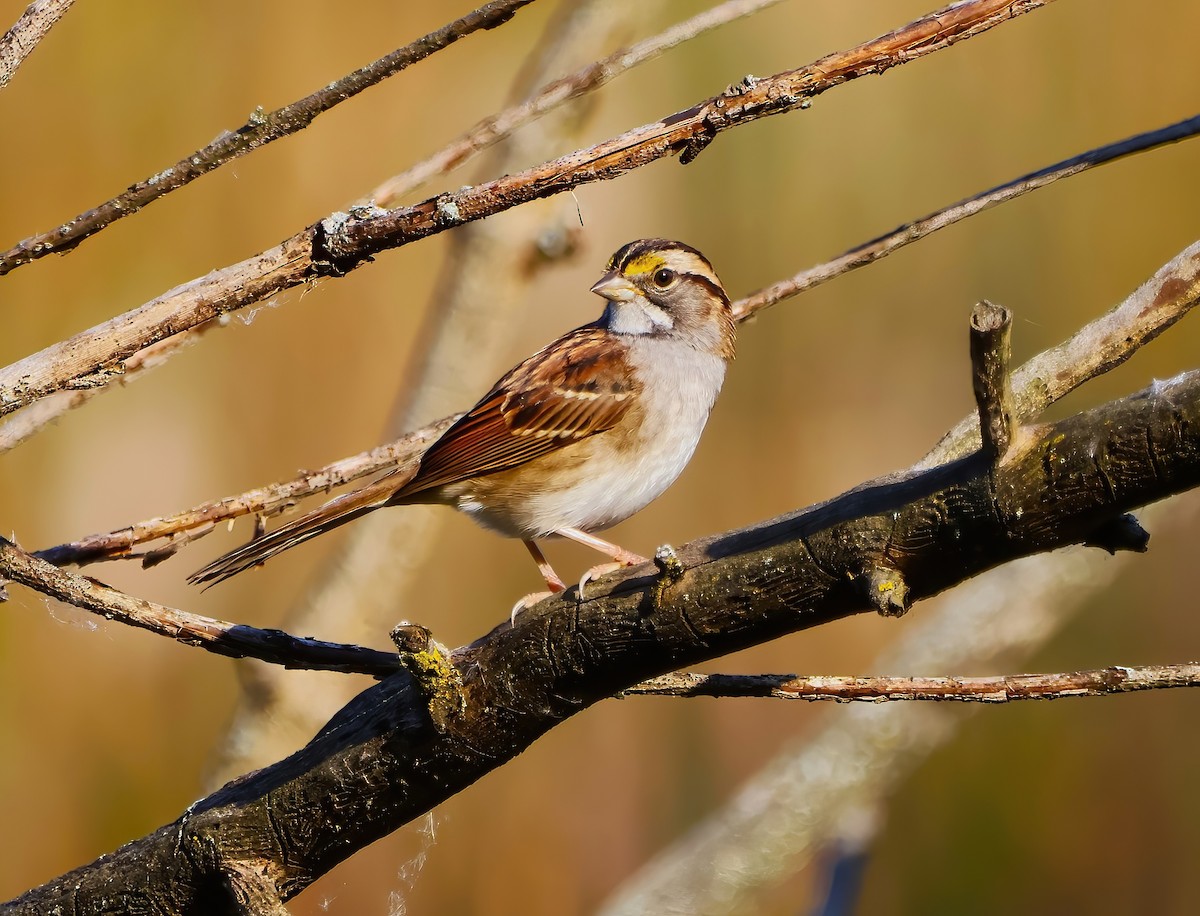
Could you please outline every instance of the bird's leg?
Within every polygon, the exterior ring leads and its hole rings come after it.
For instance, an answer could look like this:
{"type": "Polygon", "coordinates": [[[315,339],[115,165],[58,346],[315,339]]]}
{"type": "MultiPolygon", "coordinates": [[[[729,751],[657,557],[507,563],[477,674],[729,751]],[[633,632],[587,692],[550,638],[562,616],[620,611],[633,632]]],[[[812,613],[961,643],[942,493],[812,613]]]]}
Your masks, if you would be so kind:
{"type": "Polygon", "coordinates": [[[565,585],[561,579],[555,572],[537,545],[534,540],[523,540],[523,543],[533,558],[546,583],[548,589],[551,594],[559,593],[565,589],[565,585]]]}
{"type": "Polygon", "coordinates": [[[595,566],[585,572],[579,583],[579,597],[582,599],[586,582],[624,567],[639,565],[650,561],[617,545],[576,528],[563,528],[556,531],[559,535],[590,547],[613,558],[613,562],[595,566]]]}
{"type": "Polygon", "coordinates": [[[524,596],[512,608],[510,621],[514,624],[517,614],[547,597],[565,590],[565,585],[561,579],[555,572],[537,545],[533,540],[523,540],[522,542],[533,558],[546,583],[548,591],[531,593],[524,596]]]}

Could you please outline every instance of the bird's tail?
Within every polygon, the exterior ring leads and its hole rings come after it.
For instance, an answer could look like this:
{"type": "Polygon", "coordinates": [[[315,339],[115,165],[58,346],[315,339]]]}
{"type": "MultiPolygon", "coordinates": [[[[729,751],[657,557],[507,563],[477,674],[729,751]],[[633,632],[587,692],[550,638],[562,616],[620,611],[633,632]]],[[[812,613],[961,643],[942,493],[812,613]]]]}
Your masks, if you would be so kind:
{"type": "Polygon", "coordinates": [[[225,580],[265,561],[305,541],[349,522],[388,503],[397,490],[397,475],[393,473],[354,491],[329,501],[320,507],[280,528],[226,553],[188,577],[189,583],[212,585],[225,580]]]}

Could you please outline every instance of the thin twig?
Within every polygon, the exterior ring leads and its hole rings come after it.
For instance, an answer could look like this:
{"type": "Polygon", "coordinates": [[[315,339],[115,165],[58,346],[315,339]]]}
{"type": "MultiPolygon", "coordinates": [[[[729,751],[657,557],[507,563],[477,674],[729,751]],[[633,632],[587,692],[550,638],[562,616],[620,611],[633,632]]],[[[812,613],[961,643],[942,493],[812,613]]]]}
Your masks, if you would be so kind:
{"type": "MultiPolygon", "coordinates": [[[[416,461],[433,440],[458,418],[456,414],[369,451],[334,462],[314,471],[307,471],[290,480],[255,489],[219,500],[201,504],[178,514],[146,520],[112,532],[92,535],[77,541],[37,552],[36,557],[58,566],[71,564],[84,565],[102,560],[126,558],[145,559],[145,555],[132,552],[136,545],[196,529],[209,529],[216,524],[249,514],[272,515],[284,511],[300,498],[337,487],[386,468],[395,469],[416,461]]],[[[154,563],[166,557],[159,550],[151,554],[154,563]]]]}
{"type": "Polygon", "coordinates": [[[687,109],[594,146],[515,174],[439,196],[410,207],[334,216],[323,221],[319,231],[322,253],[336,271],[346,271],[373,255],[494,214],[527,202],[614,178],[659,159],[677,156],[682,165],[692,162],[723,132],[763,118],[809,107],[813,98],[833,88],[866,75],[877,75],[977,35],[1018,16],[1044,6],[1054,0],[964,0],[920,18],[895,31],[825,57],[810,65],[763,78],[746,77],[720,94],[687,109]]]}
{"type": "Polygon", "coordinates": [[[0,39],[0,91],[6,87],[19,67],[50,30],[65,14],[76,0],[34,0],[21,15],[16,22],[0,39]]]}
{"type": "Polygon", "coordinates": [[[782,0],[727,0],[717,6],[704,11],[653,36],[547,84],[525,100],[484,119],[433,155],[380,185],[359,203],[391,207],[403,197],[431,179],[460,166],[476,154],[559,106],[600,88],[622,73],[657,57],[678,45],[707,32],[776,4],[782,0]]]}
{"type": "Polygon", "coordinates": [[[494,0],[480,8],[330,84],[297,101],[269,113],[257,109],[238,130],[224,132],[205,147],[165,169],[130,186],[125,192],[49,231],[25,239],[0,255],[0,276],[48,254],[67,252],[95,233],[224,164],[265,145],[304,129],[319,115],[474,32],[502,25],[533,0],[494,0]]]}
{"type": "Polygon", "coordinates": [[[995,703],[1005,703],[1020,700],[1045,700],[1085,696],[1098,696],[1146,690],[1200,686],[1200,664],[1125,667],[1118,666],[1064,673],[1004,675],[985,677],[880,677],[700,674],[679,672],[655,678],[621,692],[618,696],[646,695],[680,697],[763,697],[807,701],[830,700],[838,702],[920,700],[995,703]]]}
{"type": "Polygon", "coordinates": [[[742,320],[765,308],[810,289],[854,269],[868,265],[932,233],[983,211],[1059,180],[1125,157],[1196,136],[1200,131],[1200,114],[1156,130],[1145,132],[1086,152],[1020,177],[908,223],[878,238],[855,247],[836,258],[803,271],[756,292],[734,304],[735,315],[742,320]]]}
{"type": "Polygon", "coordinates": [[[23,551],[0,536],[0,578],[24,585],[41,593],[112,620],[144,629],[187,645],[199,647],[219,655],[236,658],[250,657],[286,667],[366,674],[381,677],[394,673],[400,666],[396,655],[363,647],[290,636],[278,630],[263,630],[184,612],[125,594],[93,579],[68,573],[23,551]]]}
{"type": "Polygon", "coordinates": [[[591,182],[607,180],[661,158],[679,154],[682,161],[691,161],[719,132],[807,105],[812,97],[858,76],[880,73],[973,36],[1053,0],[970,0],[931,14],[889,34],[795,70],[760,80],[751,80],[687,110],[595,146],[533,168],[399,210],[336,214],[251,258],[177,288],[143,306],[50,347],[0,371],[0,415],[8,414],[60,389],[101,386],[121,374],[124,361],[142,347],[289,288],[324,277],[341,276],[374,254],[591,182]]]}

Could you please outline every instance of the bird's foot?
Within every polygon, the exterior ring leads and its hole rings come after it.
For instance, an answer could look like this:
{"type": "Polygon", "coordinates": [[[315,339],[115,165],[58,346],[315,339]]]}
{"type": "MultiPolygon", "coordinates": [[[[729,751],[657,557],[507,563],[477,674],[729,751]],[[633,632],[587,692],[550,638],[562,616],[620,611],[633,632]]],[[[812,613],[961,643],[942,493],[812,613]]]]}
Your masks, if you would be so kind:
{"type": "Polygon", "coordinates": [[[515,603],[510,614],[510,623],[515,625],[518,614],[552,595],[560,593],[565,590],[566,586],[556,575],[551,576],[545,576],[548,590],[530,593],[524,596],[515,603]]]}
{"type": "Polygon", "coordinates": [[[580,579],[578,586],[578,600],[583,601],[585,594],[585,587],[588,582],[623,568],[649,563],[649,560],[636,554],[617,547],[618,552],[614,557],[614,561],[597,565],[587,570],[580,579]]]}

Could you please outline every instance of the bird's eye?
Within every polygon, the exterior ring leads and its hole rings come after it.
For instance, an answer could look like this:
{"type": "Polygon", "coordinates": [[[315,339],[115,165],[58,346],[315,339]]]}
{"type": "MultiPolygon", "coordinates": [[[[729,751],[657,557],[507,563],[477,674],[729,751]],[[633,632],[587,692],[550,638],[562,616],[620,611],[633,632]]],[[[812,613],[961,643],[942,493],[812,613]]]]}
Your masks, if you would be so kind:
{"type": "Polygon", "coordinates": [[[653,282],[657,287],[665,289],[671,285],[676,279],[676,274],[673,270],[664,267],[659,269],[654,273],[652,278],[653,282]]]}

